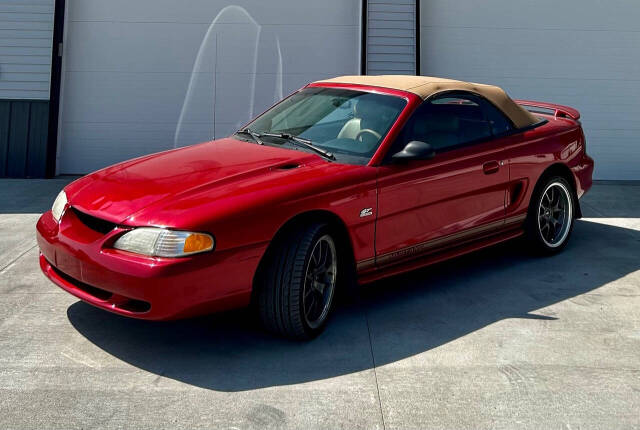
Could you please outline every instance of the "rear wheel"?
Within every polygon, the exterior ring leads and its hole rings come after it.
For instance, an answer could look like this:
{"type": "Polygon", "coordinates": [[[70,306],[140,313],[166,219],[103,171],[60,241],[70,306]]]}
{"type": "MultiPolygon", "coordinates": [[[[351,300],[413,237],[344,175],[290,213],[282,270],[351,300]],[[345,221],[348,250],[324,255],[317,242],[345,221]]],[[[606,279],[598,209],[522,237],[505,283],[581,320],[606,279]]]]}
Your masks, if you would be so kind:
{"type": "Polygon", "coordinates": [[[324,329],[333,305],[338,274],[338,254],[335,240],[327,225],[323,223],[316,223],[309,226],[297,228],[280,238],[268,255],[263,268],[256,279],[258,312],[264,326],[270,331],[291,339],[308,339],[314,337],[324,329]]]}
{"type": "Polygon", "coordinates": [[[537,250],[549,254],[558,252],[566,246],[573,228],[575,212],[573,194],[571,186],[563,177],[557,176],[546,179],[537,186],[531,199],[526,228],[527,237],[537,250]]]}

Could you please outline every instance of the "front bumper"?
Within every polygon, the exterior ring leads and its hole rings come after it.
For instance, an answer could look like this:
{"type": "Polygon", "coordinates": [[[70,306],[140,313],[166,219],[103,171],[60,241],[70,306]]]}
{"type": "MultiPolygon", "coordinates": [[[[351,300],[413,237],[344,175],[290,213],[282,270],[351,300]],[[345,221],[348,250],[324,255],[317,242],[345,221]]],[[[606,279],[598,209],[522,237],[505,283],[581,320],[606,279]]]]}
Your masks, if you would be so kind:
{"type": "Polygon", "coordinates": [[[246,306],[250,300],[253,277],[261,257],[267,247],[267,243],[229,250],[217,251],[185,258],[152,258],[115,250],[110,246],[124,230],[117,228],[106,235],[93,230],[82,222],[72,210],[66,210],[60,223],[56,222],[50,212],[44,213],[37,223],[37,239],[40,250],[40,265],[44,274],[58,286],[91,305],[125,316],[153,320],[167,320],[187,317],[246,306]]]}

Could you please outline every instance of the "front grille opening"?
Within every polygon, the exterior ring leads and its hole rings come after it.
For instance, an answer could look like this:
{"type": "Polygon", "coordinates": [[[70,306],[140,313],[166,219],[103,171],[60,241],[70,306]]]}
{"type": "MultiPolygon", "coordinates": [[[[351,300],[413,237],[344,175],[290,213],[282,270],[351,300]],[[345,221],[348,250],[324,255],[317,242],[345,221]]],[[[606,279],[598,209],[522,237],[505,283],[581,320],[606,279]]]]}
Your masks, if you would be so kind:
{"type": "Polygon", "coordinates": [[[58,269],[51,265],[52,268],[58,276],[66,281],[78,289],[102,301],[112,303],[116,308],[135,313],[144,313],[150,311],[151,307],[150,303],[143,301],[129,298],[118,295],[84,283],[62,272],[58,269]]]}
{"type": "Polygon", "coordinates": [[[110,232],[117,227],[117,224],[89,215],[79,210],[74,207],[72,207],[73,212],[80,221],[89,228],[99,233],[106,234],[110,232]]]}
{"type": "Polygon", "coordinates": [[[57,275],[77,288],[85,292],[90,295],[104,301],[108,300],[114,295],[107,291],[91,286],[80,281],[62,272],[56,268],[52,265],[53,270],[55,271],[57,275]]]}

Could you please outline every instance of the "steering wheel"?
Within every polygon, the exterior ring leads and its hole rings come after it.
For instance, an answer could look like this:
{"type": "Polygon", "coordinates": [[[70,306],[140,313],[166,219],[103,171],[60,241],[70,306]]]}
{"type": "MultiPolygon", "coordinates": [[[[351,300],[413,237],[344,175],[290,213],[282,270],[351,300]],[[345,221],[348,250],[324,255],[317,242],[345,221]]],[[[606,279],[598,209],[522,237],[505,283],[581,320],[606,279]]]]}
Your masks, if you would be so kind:
{"type": "Polygon", "coordinates": [[[355,138],[355,140],[359,140],[362,135],[367,134],[373,135],[376,139],[380,140],[382,136],[378,133],[375,131],[371,129],[361,129],[357,134],[355,138]]]}

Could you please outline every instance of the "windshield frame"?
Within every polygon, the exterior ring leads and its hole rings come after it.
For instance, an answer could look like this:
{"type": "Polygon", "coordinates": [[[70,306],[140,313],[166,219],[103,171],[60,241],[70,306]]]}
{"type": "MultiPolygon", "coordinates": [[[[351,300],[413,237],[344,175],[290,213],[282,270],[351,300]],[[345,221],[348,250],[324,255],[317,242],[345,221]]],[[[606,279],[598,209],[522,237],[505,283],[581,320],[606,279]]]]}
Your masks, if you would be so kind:
{"type": "MultiPolygon", "coordinates": [[[[254,123],[276,107],[301,91],[309,88],[320,87],[350,90],[358,92],[377,94],[385,96],[394,96],[400,98],[405,102],[397,117],[371,156],[354,157],[334,151],[331,152],[338,158],[335,162],[343,164],[350,164],[372,166],[380,165],[386,152],[399,133],[400,129],[412,112],[422,101],[420,97],[412,93],[405,91],[365,85],[316,82],[303,87],[284,98],[272,106],[243,126],[240,130],[242,130],[254,123]],[[353,159],[359,158],[367,162],[358,162],[353,159]]],[[[287,147],[287,149],[303,150],[308,151],[301,148],[287,147]]],[[[327,147],[317,144],[321,148],[331,150],[327,147]]]]}

